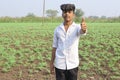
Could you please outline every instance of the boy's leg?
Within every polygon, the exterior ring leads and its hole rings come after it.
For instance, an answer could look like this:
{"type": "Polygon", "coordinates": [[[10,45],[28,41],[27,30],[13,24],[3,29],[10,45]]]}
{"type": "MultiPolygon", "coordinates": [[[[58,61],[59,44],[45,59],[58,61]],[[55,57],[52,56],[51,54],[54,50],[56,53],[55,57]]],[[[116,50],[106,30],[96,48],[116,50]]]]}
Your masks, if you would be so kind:
{"type": "Polygon", "coordinates": [[[67,80],[77,80],[78,68],[79,67],[72,69],[67,71],[67,80]]]}
{"type": "Polygon", "coordinates": [[[65,75],[65,71],[67,70],[63,70],[55,68],[56,76],[56,80],[66,80],[65,75]]]}

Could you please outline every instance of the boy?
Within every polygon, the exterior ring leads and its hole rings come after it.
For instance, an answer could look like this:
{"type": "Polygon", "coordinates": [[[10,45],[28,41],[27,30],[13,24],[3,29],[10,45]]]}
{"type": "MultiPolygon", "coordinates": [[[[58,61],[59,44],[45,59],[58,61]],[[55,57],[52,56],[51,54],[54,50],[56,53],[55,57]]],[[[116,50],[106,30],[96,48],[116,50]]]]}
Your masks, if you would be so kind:
{"type": "Polygon", "coordinates": [[[82,34],[86,34],[87,30],[86,25],[83,17],[82,22],[81,24],[77,24],[73,21],[75,14],[75,5],[73,4],[63,4],[60,6],[62,11],[62,16],[64,20],[64,22],[56,28],[54,32],[53,45],[51,61],[50,66],[50,72],[53,73],[54,73],[54,69],[55,67],[56,79],[57,80],[77,80],[77,76],[79,63],[78,48],[79,43],[79,39],[82,34]]]}

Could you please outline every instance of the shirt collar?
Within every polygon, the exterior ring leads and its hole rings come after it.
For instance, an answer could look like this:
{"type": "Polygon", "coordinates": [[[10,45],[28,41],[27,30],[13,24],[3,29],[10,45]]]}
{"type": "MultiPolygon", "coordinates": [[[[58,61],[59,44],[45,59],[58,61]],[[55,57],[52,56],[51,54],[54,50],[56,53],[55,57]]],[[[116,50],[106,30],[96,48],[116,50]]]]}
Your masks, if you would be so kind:
{"type": "MultiPolygon", "coordinates": [[[[59,26],[62,28],[64,28],[64,23],[63,23],[59,26]]],[[[74,26],[75,24],[75,22],[74,22],[69,26],[74,26]]]]}

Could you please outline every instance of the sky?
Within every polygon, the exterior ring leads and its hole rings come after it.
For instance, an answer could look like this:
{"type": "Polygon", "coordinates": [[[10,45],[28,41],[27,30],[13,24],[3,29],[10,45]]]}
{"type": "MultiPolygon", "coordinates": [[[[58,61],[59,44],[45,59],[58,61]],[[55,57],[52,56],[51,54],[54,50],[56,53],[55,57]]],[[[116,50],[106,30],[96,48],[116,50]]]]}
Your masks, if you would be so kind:
{"type": "MultiPolygon", "coordinates": [[[[84,13],[84,16],[98,16],[115,17],[120,16],[120,0],[45,0],[45,10],[51,9],[53,10],[57,10],[59,12],[58,15],[61,16],[61,12],[60,7],[61,4],[70,3],[75,4],[76,8],[78,9],[82,9],[84,13]]],[[[28,13],[32,13],[36,15],[37,16],[42,16],[43,14],[43,0],[0,0],[0,17],[8,16],[13,17],[22,17],[27,15],[28,13]]]]}

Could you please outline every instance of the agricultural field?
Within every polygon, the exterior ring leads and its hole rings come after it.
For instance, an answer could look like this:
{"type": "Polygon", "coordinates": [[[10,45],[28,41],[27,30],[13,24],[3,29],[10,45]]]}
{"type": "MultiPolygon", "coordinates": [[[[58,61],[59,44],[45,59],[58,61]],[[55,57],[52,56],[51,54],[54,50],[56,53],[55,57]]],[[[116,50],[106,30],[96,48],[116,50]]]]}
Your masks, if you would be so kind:
{"type": "MultiPolygon", "coordinates": [[[[54,75],[50,75],[49,70],[49,62],[50,64],[52,46],[53,32],[56,26],[60,24],[61,23],[43,23],[45,24],[37,23],[0,23],[0,80],[55,80],[54,75]]],[[[88,33],[87,35],[80,38],[79,49],[80,63],[78,76],[78,80],[120,80],[120,23],[87,23],[88,27],[88,33]]]]}

